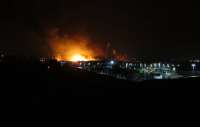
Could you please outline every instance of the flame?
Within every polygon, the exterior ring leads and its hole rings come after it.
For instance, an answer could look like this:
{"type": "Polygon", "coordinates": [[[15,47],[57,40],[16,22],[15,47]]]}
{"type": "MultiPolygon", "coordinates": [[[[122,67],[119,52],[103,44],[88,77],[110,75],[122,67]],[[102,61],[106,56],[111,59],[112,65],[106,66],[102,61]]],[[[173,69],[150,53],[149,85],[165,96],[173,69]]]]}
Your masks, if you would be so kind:
{"type": "Polygon", "coordinates": [[[63,52],[65,53],[61,54],[57,54],[56,59],[59,61],[63,61],[61,60],[68,61],[76,62],[81,61],[90,61],[95,60],[95,56],[94,53],[88,50],[81,49],[79,46],[75,46],[77,47],[73,47],[67,48],[69,49],[63,52]]]}
{"type": "Polygon", "coordinates": [[[87,61],[89,60],[85,57],[79,54],[76,54],[71,57],[71,61],[75,62],[82,61],[87,61]]]}
{"type": "Polygon", "coordinates": [[[102,56],[103,53],[100,47],[96,45],[94,46],[90,39],[85,36],[74,36],[68,35],[60,36],[57,32],[53,32],[48,39],[51,48],[53,52],[53,54],[58,61],[71,61],[75,62],[80,61],[89,61],[96,60],[95,58],[97,57],[102,56]]]}

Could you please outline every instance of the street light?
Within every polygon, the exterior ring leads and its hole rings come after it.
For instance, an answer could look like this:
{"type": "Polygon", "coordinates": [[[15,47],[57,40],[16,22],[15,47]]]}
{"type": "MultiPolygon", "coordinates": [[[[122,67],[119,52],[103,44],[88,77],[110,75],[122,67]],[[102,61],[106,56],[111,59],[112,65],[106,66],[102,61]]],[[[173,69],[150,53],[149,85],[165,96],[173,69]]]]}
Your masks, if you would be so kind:
{"type": "Polygon", "coordinates": [[[113,59],[112,61],[111,59],[110,64],[113,65],[114,63],[113,59]]]}
{"type": "Polygon", "coordinates": [[[158,63],[158,67],[160,68],[161,67],[161,63],[158,63]]]}
{"type": "Polygon", "coordinates": [[[154,68],[158,67],[157,66],[156,62],[155,64],[154,62],[154,68]]]}
{"type": "Polygon", "coordinates": [[[165,68],[165,64],[161,65],[165,68]]]}
{"type": "Polygon", "coordinates": [[[143,66],[141,62],[140,65],[141,68],[143,66]]]}
{"type": "Polygon", "coordinates": [[[168,63],[167,65],[168,69],[170,66],[168,63]]]}
{"type": "Polygon", "coordinates": [[[193,65],[191,65],[194,72],[196,65],[197,64],[192,64],[193,65]]]}

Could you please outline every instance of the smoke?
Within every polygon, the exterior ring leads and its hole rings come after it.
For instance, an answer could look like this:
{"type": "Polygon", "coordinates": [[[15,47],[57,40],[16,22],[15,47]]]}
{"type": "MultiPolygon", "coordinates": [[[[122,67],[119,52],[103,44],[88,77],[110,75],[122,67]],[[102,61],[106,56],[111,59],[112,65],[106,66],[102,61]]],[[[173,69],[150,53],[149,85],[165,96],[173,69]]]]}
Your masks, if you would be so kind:
{"type": "Polygon", "coordinates": [[[85,35],[75,34],[59,33],[61,32],[57,29],[53,29],[55,30],[51,30],[48,35],[48,42],[53,54],[57,59],[62,60],[69,60],[72,55],[76,54],[80,54],[90,59],[91,58],[95,58],[104,56],[104,53],[101,47],[96,43],[91,41],[89,37],[85,35]]]}

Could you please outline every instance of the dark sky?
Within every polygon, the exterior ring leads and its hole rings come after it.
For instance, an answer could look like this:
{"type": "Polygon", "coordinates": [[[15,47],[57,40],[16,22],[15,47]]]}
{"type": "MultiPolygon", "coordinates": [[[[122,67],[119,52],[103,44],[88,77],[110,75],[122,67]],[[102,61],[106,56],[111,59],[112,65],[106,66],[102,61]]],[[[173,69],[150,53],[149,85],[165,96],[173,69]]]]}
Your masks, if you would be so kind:
{"type": "Polygon", "coordinates": [[[85,0],[9,0],[0,3],[0,49],[17,54],[38,55],[46,55],[51,51],[45,38],[47,33],[50,29],[57,28],[63,33],[72,34],[86,34],[95,41],[92,41],[95,43],[102,43],[103,46],[106,42],[110,42],[112,46],[121,52],[128,54],[129,56],[160,57],[182,57],[187,56],[200,55],[200,46],[198,34],[199,22],[199,9],[194,7],[194,3],[192,1],[160,0],[132,0],[128,1],[124,0],[111,0],[113,1],[105,0],[93,0],[89,1],[85,0]]]}

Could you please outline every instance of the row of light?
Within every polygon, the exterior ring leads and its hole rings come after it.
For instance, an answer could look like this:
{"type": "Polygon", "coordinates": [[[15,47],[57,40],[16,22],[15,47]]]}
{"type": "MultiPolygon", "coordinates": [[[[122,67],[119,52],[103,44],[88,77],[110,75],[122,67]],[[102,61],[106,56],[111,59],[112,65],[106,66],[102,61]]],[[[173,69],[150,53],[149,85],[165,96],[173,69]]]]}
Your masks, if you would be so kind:
{"type": "MultiPolygon", "coordinates": [[[[151,64],[148,66],[153,67],[161,67],[161,63],[153,63],[155,64],[151,64]]],[[[149,65],[145,64],[140,63],[139,66],[142,67],[146,67],[149,65]]],[[[162,64],[162,67],[168,67],[169,69],[170,65],[171,64],[164,65],[166,64],[162,64]]],[[[131,62],[130,64],[126,63],[126,66],[132,66],[133,64],[131,62]]],[[[175,67],[175,65],[173,64],[170,66],[175,67]]],[[[180,67],[179,63],[177,66],[180,67]]],[[[136,65],[136,64],[133,65],[137,66],[136,65]]]]}
{"type": "MultiPolygon", "coordinates": [[[[161,63],[153,63],[155,64],[150,64],[150,67],[161,67],[161,65],[161,63]]],[[[114,65],[116,62],[114,60],[112,60],[108,62],[110,63],[108,64],[114,65]]],[[[128,63],[126,63],[126,67],[135,65],[136,67],[136,64],[128,63]]],[[[140,67],[144,67],[142,66],[146,67],[149,65],[140,63],[140,67]]],[[[166,66],[165,65],[164,63],[162,66],[164,67],[166,67],[167,65],[168,69],[170,66],[170,65],[171,64],[167,64],[166,66]]],[[[173,63],[171,66],[174,67],[175,67],[175,66],[173,63]]],[[[179,63],[177,66],[180,67],[179,63]]],[[[87,64],[90,65],[90,63],[87,64]]]]}
{"type": "Polygon", "coordinates": [[[190,60],[191,64],[192,62],[199,63],[200,63],[200,60],[190,60]]]}
{"type": "MultiPolygon", "coordinates": [[[[153,63],[155,64],[150,64],[151,69],[153,67],[159,67],[160,68],[161,67],[161,63],[153,63]]],[[[164,65],[166,64],[162,64],[162,67],[168,67],[169,69],[170,65],[171,64],[164,65]]],[[[113,61],[112,59],[109,63],[112,65],[116,64],[115,63],[114,59],[113,61]]],[[[142,66],[147,67],[147,64],[144,64],[140,63],[140,67],[144,67],[142,66]]],[[[134,65],[131,63],[126,63],[126,67],[134,65]]],[[[191,65],[193,69],[194,70],[196,66],[197,65],[193,63],[192,65],[191,63],[191,65]]],[[[170,66],[175,67],[175,65],[173,64],[170,66]]],[[[180,67],[179,63],[177,66],[178,67],[180,67]]],[[[87,64],[90,65],[90,64],[91,63],[87,64]]],[[[136,67],[136,64],[135,65],[136,67]]]]}

